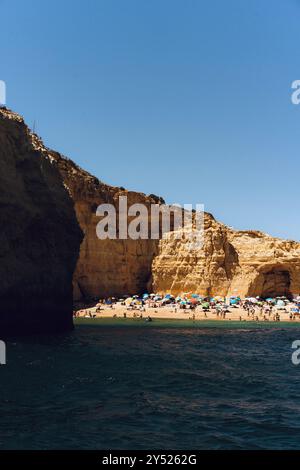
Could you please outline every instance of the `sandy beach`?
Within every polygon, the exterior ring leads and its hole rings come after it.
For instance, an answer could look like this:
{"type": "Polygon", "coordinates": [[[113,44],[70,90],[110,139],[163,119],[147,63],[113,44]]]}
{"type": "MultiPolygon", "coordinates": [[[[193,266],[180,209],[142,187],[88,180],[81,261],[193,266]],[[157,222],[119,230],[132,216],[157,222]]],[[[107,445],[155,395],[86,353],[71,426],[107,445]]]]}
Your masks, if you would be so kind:
{"type": "Polygon", "coordinates": [[[300,320],[299,315],[290,320],[290,311],[294,304],[288,304],[284,310],[275,310],[270,314],[261,313],[260,309],[256,307],[254,315],[250,314],[241,307],[229,307],[228,311],[225,315],[217,314],[212,308],[210,311],[204,312],[201,307],[197,307],[193,310],[189,309],[182,309],[172,306],[164,306],[155,308],[146,306],[142,309],[137,308],[133,309],[129,309],[119,303],[115,303],[112,307],[104,305],[100,307],[92,307],[81,309],[76,312],[76,318],[125,318],[138,318],[142,315],[143,318],[174,320],[200,320],[239,321],[255,322],[260,321],[279,323],[275,318],[275,312],[279,314],[280,321],[287,321],[300,324],[300,320]]]}

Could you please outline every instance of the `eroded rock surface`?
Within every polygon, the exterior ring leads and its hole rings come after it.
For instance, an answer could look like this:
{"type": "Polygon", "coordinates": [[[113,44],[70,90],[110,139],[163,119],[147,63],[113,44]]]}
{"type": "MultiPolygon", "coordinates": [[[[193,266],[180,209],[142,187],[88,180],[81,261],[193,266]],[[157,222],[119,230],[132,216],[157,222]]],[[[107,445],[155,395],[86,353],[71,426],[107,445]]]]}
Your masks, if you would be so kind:
{"type": "Polygon", "coordinates": [[[300,294],[300,243],[275,238],[258,231],[236,231],[216,221],[210,214],[205,214],[205,228],[204,243],[201,249],[194,251],[188,250],[188,244],[181,240],[177,240],[171,235],[168,240],[161,240],[159,244],[158,253],[153,262],[153,287],[155,291],[166,293],[180,294],[184,292],[193,292],[205,295],[216,295],[267,296],[300,294]]]}
{"type": "Polygon", "coordinates": [[[16,320],[22,324],[25,311],[30,323],[47,324],[50,311],[54,322],[61,316],[63,324],[70,324],[70,315],[65,316],[66,311],[70,312],[71,296],[70,280],[75,267],[80,239],[80,233],[74,215],[72,198],[78,221],[84,235],[79,257],[73,279],[75,301],[78,300],[138,293],[148,290],[164,293],[181,294],[185,292],[193,292],[206,295],[288,295],[300,293],[300,243],[277,239],[256,231],[236,231],[215,220],[211,214],[205,214],[205,234],[203,247],[192,251],[185,240],[179,240],[172,234],[163,240],[101,240],[97,237],[96,228],[100,219],[96,214],[97,207],[104,203],[113,204],[117,210],[120,196],[127,196],[129,206],[136,203],[143,203],[150,210],[151,204],[164,202],[161,198],[110,186],[100,181],[57,152],[47,149],[38,137],[29,132],[21,117],[3,109],[0,113],[0,214],[2,226],[0,254],[1,258],[0,273],[2,281],[0,288],[1,321],[8,324],[16,320]]]}
{"type": "Polygon", "coordinates": [[[81,246],[80,256],[74,276],[74,300],[77,300],[127,294],[145,291],[151,278],[151,266],[158,247],[158,240],[135,240],[129,239],[101,240],[97,237],[96,230],[97,225],[101,219],[96,214],[97,207],[102,204],[114,204],[118,215],[119,196],[127,196],[128,207],[136,203],[143,203],[150,210],[150,205],[163,202],[154,195],[147,196],[142,193],[128,191],[123,188],[113,187],[103,183],[79,167],[75,163],[56,152],[51,152],[51,157],[56,161],[68,190],[74,202],[77,218],[84,233],[84,239],[81,246]]]}
{"type": "Polygon", "coordinates": [[[74,201],[77,217],[85,236],[81,247],[80,256],[74,276],[74,284],[75,300],[87,298],[139,293],[149,290],[156,292],[178,294],[193,292],[206,295],[239,295],[243,296],[270,295],[288,295],[300,293],[300,243],[277,239],[257,231],[236,231],[215,220],[211,214],[206,213],[204,220],[204,243],[202,249],[190,251],[187,241],[177,240],[173,235],[161,240],[99,240],[96,235],[96,226],[100,219],[96,215],[97,206],[104,203],[111,203],[118,209],[119,196],[127,196],[129,206],[135,203],[145,204],[150,214],[150,204],[164,202],[161,198],[134,192],[129,192],[122,188],[113,187],[103,183],[56,152],[51,152],[51,156],[57,163],[66,185],[74,201]]]}
{"type": "Polygon", "coordinates": [[[9,334],[63,331],[72,328],[72,277],[77,262],[82,234],[77,221],[72,201],[64,185],[55,161],[51,160],[46,149],[40,144],[36,146],[36,138],[29,130],[20,116],[1,107],[0,112],[0,271],[0,335],[9,334]]]}

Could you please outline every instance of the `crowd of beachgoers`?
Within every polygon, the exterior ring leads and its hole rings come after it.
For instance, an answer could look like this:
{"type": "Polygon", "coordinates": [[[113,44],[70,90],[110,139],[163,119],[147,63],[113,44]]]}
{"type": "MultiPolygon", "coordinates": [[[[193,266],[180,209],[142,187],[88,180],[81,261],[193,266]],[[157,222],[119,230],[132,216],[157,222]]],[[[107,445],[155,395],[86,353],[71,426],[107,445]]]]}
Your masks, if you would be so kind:
{"type": "Polygon", "coordinates": [[[146,293],[142,295],[136,295],[119,298],[110,297],[105,299],[100,299],[96,305],[91,306],[74,311],[74,317],[96,318],[101,317],[130,318],[140,318],[149,321],[155,318],[166,318],[189,319],[197,320],[204,319],[250,321],[300,321],[300,296],[290,299],[284,296],[262,298],[258,297],[250,297],[242,298],[238,296],[223,297],[225,296],[205,297],[195,294],[186,293],[180,296],[152,294],[146,293]]]}

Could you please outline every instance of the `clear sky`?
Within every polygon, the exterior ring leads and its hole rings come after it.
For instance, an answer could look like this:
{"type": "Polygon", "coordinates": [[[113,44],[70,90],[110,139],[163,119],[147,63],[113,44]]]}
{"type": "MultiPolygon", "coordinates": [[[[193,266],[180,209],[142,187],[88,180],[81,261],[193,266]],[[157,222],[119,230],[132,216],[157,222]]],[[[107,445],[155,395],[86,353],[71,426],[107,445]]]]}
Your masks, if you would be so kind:
{"type": "Polygon", "coordinates": [[[7,82],[7,106],[22,114],[31,127],[36,120],[36,129],[47,145],[62,152],[107,183],[163,196],[168,203],[201,203],[220,220],[239,229],[260,229],[273,235],[300,240],[299,195],[300,160],[299,155],[300,107],[291,103],[291,83],[300,78],[300,1],[292,0],[0,0],[0,48],[1,56],[0,79],[7,82]]]}

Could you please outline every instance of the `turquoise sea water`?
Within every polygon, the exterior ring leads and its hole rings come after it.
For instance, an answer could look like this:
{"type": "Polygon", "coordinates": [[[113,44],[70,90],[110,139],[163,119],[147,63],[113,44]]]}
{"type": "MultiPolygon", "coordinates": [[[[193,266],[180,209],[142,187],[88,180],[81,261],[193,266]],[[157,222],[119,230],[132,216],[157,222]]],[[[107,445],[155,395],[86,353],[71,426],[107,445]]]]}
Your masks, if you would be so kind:
{"type": "Polygon", "coordinates": [[[300,449],[300,366],[294,366],[291,361],[291,343],[300,337],[300,328],[295,323],[262,324],[231,322],[154,321],[150,324],[140,320],[107,319],[95,320],[76,320],[77,328],[69,334],[55,337],[38,337],[10,340],[7,344],[7,366],[0,366],[0,449],[259,449],[300,449]]]}

